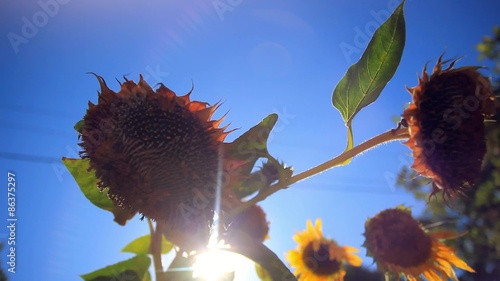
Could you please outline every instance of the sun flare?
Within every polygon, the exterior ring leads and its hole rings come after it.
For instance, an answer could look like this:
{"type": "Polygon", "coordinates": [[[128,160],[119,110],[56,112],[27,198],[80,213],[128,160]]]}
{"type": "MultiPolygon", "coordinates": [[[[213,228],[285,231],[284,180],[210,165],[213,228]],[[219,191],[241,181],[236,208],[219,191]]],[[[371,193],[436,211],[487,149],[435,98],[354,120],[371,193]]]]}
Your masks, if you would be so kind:
{"type": "Polygon", "coordinates": [[[241,255],[228,251],[224,249],[217,248],[213,248],[207,250],[207,251],[196,256],[196,260],[193,266],[193,278],[202,277],[208,281],[216,281],[221,279],[225,275],[234,273],[238,267],[239,262],[242,258],[241,255]]]}

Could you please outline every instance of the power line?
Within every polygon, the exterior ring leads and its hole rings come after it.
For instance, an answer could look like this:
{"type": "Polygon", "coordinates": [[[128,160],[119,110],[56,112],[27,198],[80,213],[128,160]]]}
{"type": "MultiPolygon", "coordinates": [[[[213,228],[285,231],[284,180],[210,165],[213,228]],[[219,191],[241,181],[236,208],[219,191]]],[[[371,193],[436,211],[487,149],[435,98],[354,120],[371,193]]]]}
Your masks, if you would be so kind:
{"type": "MultiPolygon", "coordinates": [[[[316,185],[318,184],[311,184],[315,186],[310,188],[311,191],[330,191],[334,192],[355,193],[361,193],[384,194],[392,194],[397,195],[397,193],[392,190],[385,190],[373,189],[374,185],[370,184],[356,183],[356,186],[361,187],[367,187],[365,188],[352,188],[353,183],[338,183],[338,182],[326,187],[324,184],[316,185]],[[342,186],[342,188],[334,188],[336,187],[342,186]]],[[[25,162],[39,163],[46,164],[60,163],[62,158],[56,157],[46,156],[30,154],[7,152],[0,152],[0,159],[4,159],[25,162]]],[[[298,186],[297,189],[305,189],[305,186],[298,186]]],[[[382,185],[375,185],[375,187],[379,187],[382,185]]]]}
{"type": "Polygon", "coordinates": [[[17,161],[29,162],[38,163],[51,164],[55,162],[61,162],[61,158],[47,156],[43,156],[30,154],[17,153],[7,152],[0,152],[0,159],[5,159],[17,161]]]}
{"type": "MultiPolygon", "coordinates": [[[[50,117],[54,117],[68,119],[73,119],[71,114],[68,112],[59,111],[51,109],[42,108],[36,107],[27,107],[23,105],[14,105],[10,104],[12,105],[0,105],[0,112],[3,111],[10,111],[19,113],[25,115],[23,114],[38,115],[42,115],[50,117]]],[[[82,112],[82,117],[84,113],[86,112],[82,112]]]]}

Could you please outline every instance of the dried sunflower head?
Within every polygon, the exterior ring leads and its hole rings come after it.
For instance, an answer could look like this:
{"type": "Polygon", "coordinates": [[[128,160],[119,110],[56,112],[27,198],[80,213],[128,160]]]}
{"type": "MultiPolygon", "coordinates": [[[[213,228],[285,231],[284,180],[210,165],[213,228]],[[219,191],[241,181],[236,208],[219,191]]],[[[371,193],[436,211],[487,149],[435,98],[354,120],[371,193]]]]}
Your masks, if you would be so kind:
{"type": "Polygon", "coordinates": [[[484,117],[494,113],[494,97],[491,82],[477,71],[480,67],[469,66],[453,69],[456,60],[450,61],[443,61],[440,57],[430,77],[425,68],[417,86],[407,90],[412,94],[413,102],[403,113],[403,120],[409,127],[410,138],[405,144],[413,151],[414,163],[412,167],[421,175],[433,179],[433,188],[431,196],[442,190],[444,200],[454,197],[463,196],[465,191],[475,183],[480,173],[482,160],[486,152],[484,117]],[[446,69],[442,69],[445,63],[450,63],[446,69]]]}
{"type": "Polygon", "coordinates": [[[97,104],[90,103],[84,119],[80,145],[83,149],[81,156],[90,160],[90,165],[99,180],[98,187],[102,189],[109,188],[108,193],[111,199],[118,205],[141,213],[154,220],[164,220],[171,226],[207,225],[212,216],[216,181],[222,172],[224,156],[221,147],[227,134],[219,125],[222,120],[211,120],[212,115],[218,106],[190,100],[190,92],[184,96],[178,96],[162,84],[154,91],[141,77],[138,83],[126,80],[117,94],[107,87],[102,77],[97,76],[101,87],[97,104]]]}
{"type": "Polygon", "coordinates": [[[428,233],[419,222],[412,218],[410,209],[400,206],[393,209],[388,209],[381,212],[372,218],[368,219],[365,225],[365,241],[364,245],[367,249],[367,254],[373,257],[379,270],[396,274],[402,276],[411,281],[420,280],[423,275],[428,281],[445,281],[449,278],[457,281],[453,266],[472,272],[475,272],[465,262],[455,255],[455,251],[440,241],[442,239],[448,239],[458,236],[455,232],[443,231],[428,233]]]}

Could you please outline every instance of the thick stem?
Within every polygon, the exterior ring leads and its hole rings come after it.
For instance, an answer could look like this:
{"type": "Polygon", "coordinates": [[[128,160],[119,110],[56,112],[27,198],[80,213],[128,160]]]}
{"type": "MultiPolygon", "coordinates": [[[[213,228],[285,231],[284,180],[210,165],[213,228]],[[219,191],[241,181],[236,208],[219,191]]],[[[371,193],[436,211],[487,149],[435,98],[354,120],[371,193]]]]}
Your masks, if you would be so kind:
{"type": "Polygon", "coordinates": [[[244,232],[238,230],[234,230],[234,234],[230,239],[231,248],[226,250],[240,254],[252,260],[266,270],[273,281],[297,281],[297,278],[293,274],[274,252],[269,249],[262,243],[251,238],[244,232]]]}
{"type": "Polygon", "coordinates": [[[153,258],[156,280],[159,281],[164,281],[163,269],[161,253],[162,239],[162,228],[163,224],[159,222],[156,222],[156,229],[154,229],[152,222],[149,218],[148,221],[149,227],[150,229],[151,237],[150,252],[153,258]]]}
{"type": "Polygon", "coordinates": [[[391,130],[385,132],[370,139],[365,142],[358,145],[349,150],[345,151],[341,154],[317,166],[291,177],[287,180],[283,182],[279,182],[266,189],[260,191],[256,196],[232,210],[225,219],[229,220],[248,207],[262,201],[272,194],[295,183],[327,170],[336,166],[342,165],[345,161],[358,155],[378,145],[392,141],[405,139],[409,138],[408,128],[399,128],[391,130]]]}

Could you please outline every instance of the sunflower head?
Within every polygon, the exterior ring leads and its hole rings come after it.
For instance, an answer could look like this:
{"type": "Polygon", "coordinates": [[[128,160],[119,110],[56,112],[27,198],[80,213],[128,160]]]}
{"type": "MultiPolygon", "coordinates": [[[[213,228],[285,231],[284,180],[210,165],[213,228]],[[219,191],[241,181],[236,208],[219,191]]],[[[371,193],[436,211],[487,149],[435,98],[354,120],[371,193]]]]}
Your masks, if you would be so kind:
{"type": "Polygon", "coordinates": [[[322,222],[318,218],[314,227],[310,220],[307,221],[307,229],[294,235],[294,239],[298,244],[297,248],[288,252],[286,258],[295,269],[294,275],[297,275],[299,280],[338,281],[342,281],[346,273],[344,269],[345,262],[355,266],[361,266],[362,260],[353,253],[358,252],[355,248],[347,246],[340,246],[333,240],[325,238],[322,233],[322,222]]]}
{"type": "Polygon", "coordinates": [[[431,196],[442,190],[444,199],[461,196],[475,183],[480,173],[482,160],[486,152],[484,121],[484,116],[494,114],[495,102],[491,82],[477,71],[480,67],[471,66],[454,69],[453,67],[456,61],[442,61],[440,57],[430,77],[425,68],[417,86],[408,89],[412,96],[413,102],[403,113],[403,117],[409,128],[410,138],[406,144],[413,151],[414,163],[412,167],[420,174],[433,180],[433,188],[431,196]],[[445,63],[450,63],[446,69],[442,69],[445,63]]]}
{"type": "Polygon", "coordinates": [[[451,232],[443,232],[427,233],[420,223],[412,218],[409,208],[401,206],[392,209],[388,209],[381,212],[371,219],[368,219],[365,225],[365,241],[364,245],[367,249],[368,255],[373,257],[377,265],[379,270],[393,273],[404,276],[409,280],[419,280],[423,274],[429,281],[448,280],[448,277],[457,280],[452,265],[473,272],[472,268],[459,258],[455,256],[453,249],[440,242],[439,239],[446,238],[450,238],[457,235],[451,232]]]}
{"type": "Polygon", "coordinates": [[[237,215],[231,223],[228,230],[228,234],[232,236],[232,230],[237,230],[245,233],[248,237],[257,241],[262,242],[269,238],[269,223],[266,219],[266,214],[260,206],[256,205],[252,205],[237,215]]]}
{"type": "Polygon", "coordinates": [[[141,77],[138,83],[126,80],[117,94],[109,89],[102,78],[96,75],[101,87],[97,104],[90,103],[84,119],[80,145],[83,149],[81,156],[89,159],[90,165],[99,180],[98,187],[102,189],[109,188],[108,193],[111,199],[119,206],[139,212],[152,219],[168,221],[170,225],[192,225],[194,221],[206,225],[212,214],[214,194],[218,171],[220,170],[219,159],[224,158],[219,149],[227,133],[219,125],[222,120],[211,120],[211,116],[218,107],[190,99],[191,92],[184,96],[178,96],[162,84],[154,91],[141,77]]]}

